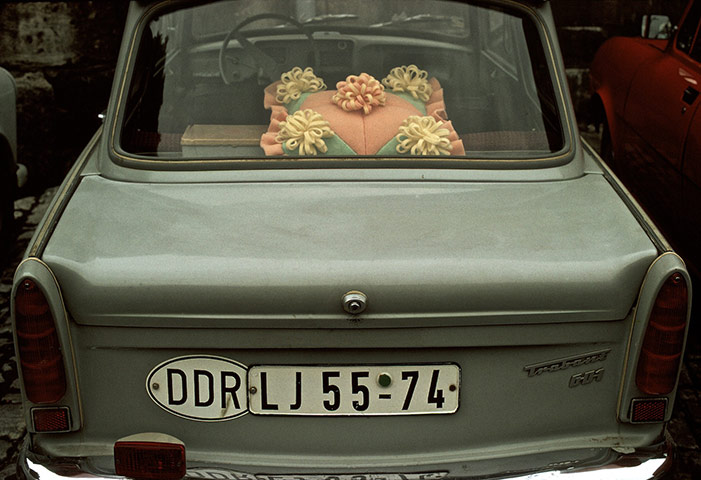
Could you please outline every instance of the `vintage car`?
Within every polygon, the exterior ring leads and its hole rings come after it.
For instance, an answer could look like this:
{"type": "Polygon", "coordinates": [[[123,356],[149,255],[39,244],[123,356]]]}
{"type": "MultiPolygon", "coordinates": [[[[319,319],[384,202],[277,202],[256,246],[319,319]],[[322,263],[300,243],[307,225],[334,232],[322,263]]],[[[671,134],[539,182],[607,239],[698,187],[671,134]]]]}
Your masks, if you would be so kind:
{"type": "Polygon", "coordinates": [[[697,98],[701,89],[701,39],[696,35],[701,19],[701,1],[691,0],[679,26],[669,38],[658,38],[657,29],[648,30],[648,23],[643,24],[643,36],[636,38],[614,37],[600,47],[591,68],[591,83],[593,91],[593,110],[598,124],[603,124],[602,156],[659,227],[674,247],[687,262],[689,269],[697,276],[701,275],[701,165],[701,117],[697,98]]]}
{"type": "Polygon", "coordinates": [[[26,177],[26,168],[17,164],[16,111],[16,88],[14,78],[7,70],[0,68],[0,265],[4,264],[8,257],[14,238],[14,200],[17,189],[26,177]]]}
{"type": "Polygon", "coordinates": [[[211,2],[168,1],[132,3],[106,120],[68,174],[17,269],[12,294],[12,311],[28,436],[17,464],[21,478],[276,479],[552,479],[654,479],[669,471],[671,459],[665,426],[671,415],[688,326],[691,286],[687,267],[599,157],[578,135],[548,1],[235,0],[211,2]]]}

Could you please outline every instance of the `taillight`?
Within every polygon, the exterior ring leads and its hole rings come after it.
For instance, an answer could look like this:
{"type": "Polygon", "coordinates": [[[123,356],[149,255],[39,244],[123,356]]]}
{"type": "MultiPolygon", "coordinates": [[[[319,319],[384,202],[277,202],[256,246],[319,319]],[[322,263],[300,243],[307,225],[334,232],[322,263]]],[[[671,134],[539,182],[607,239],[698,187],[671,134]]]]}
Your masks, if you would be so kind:
{"type": "Polygon", "coordinates": [[[32,408],[32,418],[35,432],[65,432],[70,431],[70,410],[66,407],[51,407],[47,408],[32,408]]]}
{"type": "Polygon", "coordinates": [[[663,422],[666,416],[668,399],[666,398],[662,398],[650,399],[647,398],[643,399],[632,399],[631,404],[630,419],[632,423],[656,423],[663,422]]]}
{"type": "Polygon", "coordinates": [[[176,480],[185,476],[186,470],[185,447],[181,444],[158,442],[124,441],[117,441],[114,447],[115,468],[117,475],[138,479],[163,480],[176,480]]]}
{"type": "Polygon", "coordinates": [[[18,287],[15,299],[15,315],[18,352],[25,391],[28,400],[37,404],[54,403],[60,401],[66,391],[66,378],[58,334],[50,308],[46,298],[35,282],[29,279],[24,279],[18,287]]]}
{"type": "Polygon", "coordinates": [[[674,273],[665,281],[658,294],[651,312],[641,351],[636,374],[636,384],[641,391],[651,395],[666,395],[674,389],[680,365],[686,327],[688,302],[688,288],[684,277],[678,273],[674,273]]]}

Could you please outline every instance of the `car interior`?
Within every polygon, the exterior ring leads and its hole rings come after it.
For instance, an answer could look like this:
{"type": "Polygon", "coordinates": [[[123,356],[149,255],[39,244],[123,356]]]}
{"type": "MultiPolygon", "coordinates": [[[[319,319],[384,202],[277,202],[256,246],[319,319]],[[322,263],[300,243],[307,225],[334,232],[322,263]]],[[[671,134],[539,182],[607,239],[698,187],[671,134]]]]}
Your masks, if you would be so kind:
{"type": "Polygon", "coordinates": [[[192,33],[197,9],[155,16],[143,33],[135,59],[127,99],[122,111],[121,149],[129,155],[171,158],[227,157],[266,157],[258,141],[271,122],[271,112],[264,107],[264,89],[279,79],[281,74],[295,67],[311,67],[331,90],[350,75],[364,73],[381,80],[396,66],[416,65],[438,81],[442,88],[446,114],[463,143],[466,156],[548,156],[563,149],[561,106],[551,76],[550,60],[535,21],[519,10],[510,12],[471,6],[451,17],[427,15],[410,22],[398,21],[358,26],[351,20],[330,26],[321,21],[302,23],[285,13],[264,12],[244,18],[228,31],[199,35],[192,33]],[[422,22],[428,26],[422,30],[403,28],[422,22]]]}

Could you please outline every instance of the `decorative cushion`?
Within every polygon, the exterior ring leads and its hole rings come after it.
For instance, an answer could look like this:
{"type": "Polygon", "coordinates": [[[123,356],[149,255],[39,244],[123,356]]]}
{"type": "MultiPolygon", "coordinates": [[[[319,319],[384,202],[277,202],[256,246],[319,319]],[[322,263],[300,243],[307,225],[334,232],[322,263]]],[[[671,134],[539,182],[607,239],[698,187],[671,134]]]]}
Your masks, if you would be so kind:
{"type": "Polygon", "coordinates": [[[346,81],[338,82],[336,90],[327,90],[323,80],[315,76],[311,68],[302,69],[297,67],[281,76],[281,80],[270,85],[265,90],[264,106],[272,111],[268,130],[261,138],[261,146],[267,155],[320,156],[375,155],[465,155],[464,146],[446,115],[442,88],[435,78],[428,79],[427,73],[412,65],[394,68],[382,82],[365,73],[347,76],[346,81]]]}

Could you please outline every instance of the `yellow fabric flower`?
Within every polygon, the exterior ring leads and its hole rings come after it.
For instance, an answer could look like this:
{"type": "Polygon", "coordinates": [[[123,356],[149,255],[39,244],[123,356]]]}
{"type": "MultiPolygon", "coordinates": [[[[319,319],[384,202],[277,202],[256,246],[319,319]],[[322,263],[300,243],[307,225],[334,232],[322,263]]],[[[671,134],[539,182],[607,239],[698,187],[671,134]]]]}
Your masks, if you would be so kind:
{"type": "Polygon", "coordinates": [[[411,65],[407,66],[403,66],[392,69],[389,75],[382,80],[383,85],[395,92],[405,92],[411,94],[412,98],[427,102],[433,92],[432,88],[427,79],[429,74],[424,70],[419,69],[416,65],[411,65]]]}
{"type": "Polygon", "coordinates": [[[281,75],[281,84],[277,86],[277,92],[276,100],[282,104],[286,104],[299,99],[302,93],[323,91],[327,88],[323,80],[315,75],[312,68],[308,67],[303,70],[299,67],[292,68],[292,70],[281,75]]]}
{"type": "Polygon", "coordinates": [[[310,109],[300,110],[289,116],[279,124],[280,130],[276,138],[276,141],[283,144],[290,152],[299,149],[299,155],[317,155],[318,152],[325,153],[329,150],[323,139],[332,137],[336,134],[331,130],[327,121],[323,119],[322,115],[310,109]]]}
{"type": "Polygon", "coordinates": [[[332,98],[333,102],[346,111],[354,111],[362,109],[365,115],[369,114],[374,106],[385,106],[386,96],[383,85],[372,76],[365,72],[358,76],[352,75],[348,76],[346,81],[337,82],[337,91],[332,98]]]}
{"type": "Polygon", "coordinates": [[[399,144],[396,148],[397,152],[401,154],[409,153],[413,155],[449,155],[453,147],[449,138],[450,132],[447,128],[439,128],[444,124],[430,116],[421,117],[419,116],[410,116],[405,120],[403,124],[399,129],[399,134],[395,137],[399,144]]]}

